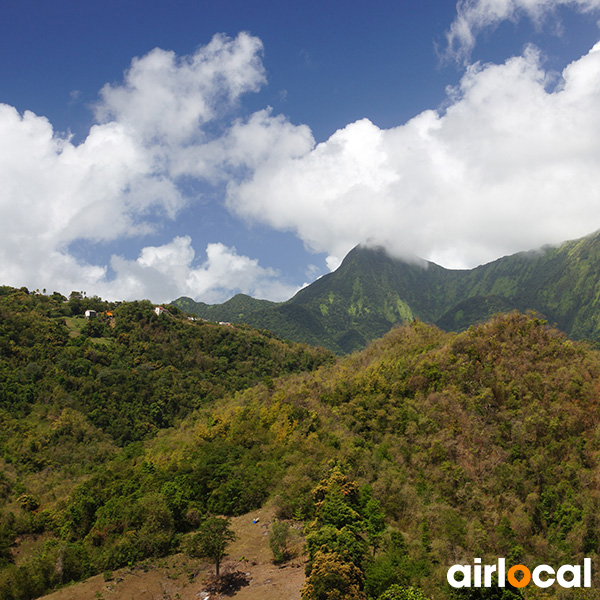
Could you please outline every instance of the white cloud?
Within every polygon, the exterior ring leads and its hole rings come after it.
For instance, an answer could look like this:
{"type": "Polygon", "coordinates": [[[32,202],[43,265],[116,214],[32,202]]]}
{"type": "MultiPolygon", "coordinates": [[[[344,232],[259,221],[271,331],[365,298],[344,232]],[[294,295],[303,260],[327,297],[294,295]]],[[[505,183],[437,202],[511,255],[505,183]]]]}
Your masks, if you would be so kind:
{"type": "Polygon", "coordinates": [[[207,143],[184,147],[179,152],[171,170],[175,176],[186,175],[203,178],[214,182],[228,179],[257,168],[266,162],[276,161],[280,158],[286,160],[302,156],[312,148],[314,141],[309,127],[305,125],[294,126],[282,115],[272,116],[272,110],[268,108],[254,113],[246,121],[236,120],[223,136],[207,143]]]}
{"type": "MultiPolygon", "coordinates": [[[[235,290],[280,298],[294,289],[278,285],[275,272],[261,267],[257,262],[219,244],[208,244],[206,264],[199,268],[192,267],[194,252],[189,238],[178,238],[160,247],[144,247],[135,262],[114,256],[110,265],[117,275],[110,280],[108,266],[89,264],[77,260],[67,249],[74,241],[107,242],[151,232],[157,221],[175,218],[180,208],[192,199],[184,197],[178,186],[178,175],[188,175],[217,181],[224,164],[234,166],[260,160],[270,140],[289,127],[285,119],[271,117],[268,112],[259,113],[244,124],[236,123],[225,140],[210,143],[204,127],[235,107],[243,93],[257,90],[265,82],[261,40],[242,32],[233,40],[219,34],[190,56],[179,57],[160,48],[133,60],[122,85],[105,85],[95,111],[98,120],[82,143],[74,145],[69,137],[56,133],[47,119],[27,111],[21,116],[14,107],[0,104],[0,277],[1,283],[64,291],[81,289],[110,298],[147,297],[163,301],[183,292],[198,298],[223,300],[235,290]],[[188,154],[205,164],[204,173],[200,163],[186,170],[184,162],[188,154]],[[217,162],[205,151],[213,149],[221,151],[217,162]]],[[[287,144],[296,144],[288,135],[279,135],[287,144]]]]}
{"type": "Polygon", "coordinates": [[[209,243],[206,248],[206,260],[199,266],[192,265],[196,254],[191,245],[191,238],[187,236],[174,238],[170,243],[157,247],[145,247],[135,261],[130,261],[114,255],[110,263],[116,274],[115,279],[105,285],[105,294],[114,295],[115,290],[120,290],[125,298],[151,298],[156,301],[166,301],[184,295],[201,299],[208,303],[222,302],[236,292],[246,293],[255,297],[282,300],[287,299],[297,291],[299,287],[283,285],[278,279],[279,273],[273,269],[260,267],[257,260],[238,254],[235,248],[228,247],[220,243],[209,243]]]}
{"type": "Polygon", "coordinates": [[[179,58],[172,52],[157,48],[141,58],[135,58],[125,76],[123,85],[105,85],[100,93],[102,100],[96,107],[96,115],[100,123],[115,120],[131,128],[134,133],[145,141],[181,144],[202,137],[202,126],[235,104],[243,93],[257,91],[266,81],[264,70],[260,56],[262,52],[262,41],[246,33],[242,33],[232,40],[223,35],[215,35],[209,44],[199,48],[195,54],[179,58]]]}
{"type": "Polygon", "coordinates": [[[352,123],[300,157],[270,156],[244,181],[229,187],[229,207],[244,216],[282,230],[294,230],[311,250],[327,252],[334,267],[352,246],[367,240],[386,246],[404,257],[414,253],[449,266],[472,266],[513,252],[584,235],[600,227],[600,181],[597,176],[600,157],[600,44],[565,69],[559,82],[543,70],[534,47],[500,65],[474,65],[467,70],[458,88],[450,91],[450,102],[444,114],[427,110],[400,127],[383,131],[367,120],[352,123]]]}
{"type": "Polygon", "coordinates": [[[457,4],[457,15],[446,35],[447,41],[447,48],[446,55],[456,60],[467,62],[475,45],[477,36],[485,29],[492,28],[507,20],[514,22],[518,21],[524,15],[528,17],[539,27],[549,18],[556,18],[557,9],[564,6],[585,13],[600,10],[600,0],[460,0],[457,4]]]}
{"type": "Polygon", "coordinates": [[[0,104],[0,177],[3,187],[0,197],[0,225],[3,235],[1,244],[4,249],[16,239],[29,240],[30,244],[44,240],[58,247],[79,237],[95,240],[110,240],[136,231],[141,225],[135,218],[153,206],[160,206],[166,213],[172,213],[182,201],[173,184],[154,170],[146,150],[133,141],[121,124],[116,122],[93,126],[85,141],[76,147],[66,138],[55,134],[50,123],[44,118],[27,111],[22,116],[12,107],[0,104]]]}

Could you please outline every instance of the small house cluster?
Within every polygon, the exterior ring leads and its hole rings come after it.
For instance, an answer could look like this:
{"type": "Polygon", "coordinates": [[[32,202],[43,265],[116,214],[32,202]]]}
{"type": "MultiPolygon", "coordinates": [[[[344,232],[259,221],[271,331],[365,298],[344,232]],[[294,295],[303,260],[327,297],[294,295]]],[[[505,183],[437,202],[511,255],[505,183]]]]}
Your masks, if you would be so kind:
{"type": "Polygon", "coordinates": [[[91,309],[87,309],[84,313],[85,318],[88,320],[98,319],[99,318],[103,320],[108,322],[111,327],[114,326],[114,315],[113,311],[106,311],[98,313],[97,311],[91,309]]]}

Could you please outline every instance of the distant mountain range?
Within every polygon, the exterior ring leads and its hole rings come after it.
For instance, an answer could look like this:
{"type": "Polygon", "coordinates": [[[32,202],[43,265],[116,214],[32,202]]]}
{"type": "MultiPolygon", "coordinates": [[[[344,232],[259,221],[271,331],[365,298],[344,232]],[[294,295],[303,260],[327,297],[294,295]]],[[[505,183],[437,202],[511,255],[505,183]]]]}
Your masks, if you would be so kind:
{"type": "Polygon", "coordinates": [[[322,277],[300,291],[288,301],[280,303],[254,299],[240,293],[223,304],[208,305],[183,296],[172,303],[179,308],[207,320],[245,323],[260,329],[267,329],[286,339],[320,345],[340,354],[360,349],[369,341],[380,337],[395,325],[416,319],[435,324],[444,330],[461,331],[500,312],[535,310],[574,339],[600,340],[600,231],[591,235],[553,247],[511,255],[470,270],[450,270],[426,261],[409,262],[391,257],[385,250],[358,246],[349,253],[336,271],[322,277]]]}

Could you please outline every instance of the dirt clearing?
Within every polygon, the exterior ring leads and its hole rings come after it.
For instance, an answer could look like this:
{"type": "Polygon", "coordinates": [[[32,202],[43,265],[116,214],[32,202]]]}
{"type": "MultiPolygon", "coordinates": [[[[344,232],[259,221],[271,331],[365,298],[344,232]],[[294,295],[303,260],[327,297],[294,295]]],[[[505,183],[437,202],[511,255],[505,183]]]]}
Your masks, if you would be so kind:
{"type": "Polygon", "coordinates": [[[228,598],[239,600],[300,600],[300,590],[305,580],[304,570],[305,558],[302,554],[303,541],[297,528],[294,546],[298,555],[283,565],[273,565],[268,540],[268,528],[274,517],[274,509],[266,507],[232,519],[232,528],[239,538],[228,547],[228,557],[222,562],[222,573],[229,569],[238,571],[245,575],[247,584],[231,595],[207,591],[208,584],[214,572],[214,564],[189,558],[181,554],[146,561],[130,569],[121,569],[113,572],[109,581],[101,574],[43,597],[44,600],[214,600],[228,598]]]}

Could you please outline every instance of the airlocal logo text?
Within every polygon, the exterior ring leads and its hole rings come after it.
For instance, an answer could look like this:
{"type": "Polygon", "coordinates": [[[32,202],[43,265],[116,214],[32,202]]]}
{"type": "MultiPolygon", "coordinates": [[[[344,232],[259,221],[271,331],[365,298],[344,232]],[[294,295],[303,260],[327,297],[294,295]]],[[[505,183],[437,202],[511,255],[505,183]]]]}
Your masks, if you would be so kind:
{"type": "Polygon", "coordinates": [[[505,587],[507,582],[516,588],[523,588],[531,582],[536,586],[542,588],[548,588],[555,583],[564,588],[591,587],[591,558],[585,558],[583,562],[583,568],[579,565],[563,565],[556,570],[547,565],[536,566],[532,571],[524,565],[518,564],[506,569],[505,558],[499,558],[496,564],[482,566],[480,558],[474,558],[474,565],[454,565],[448,570],[447,579],[450,585],[455,588],[470,587],[490,587],[494,586],[505,587]],[[497,574],[497,583],[492,584],[492,575],[497,574]],[[520,580],[516,576],[517,572],[521,573],[520,580]]]}

